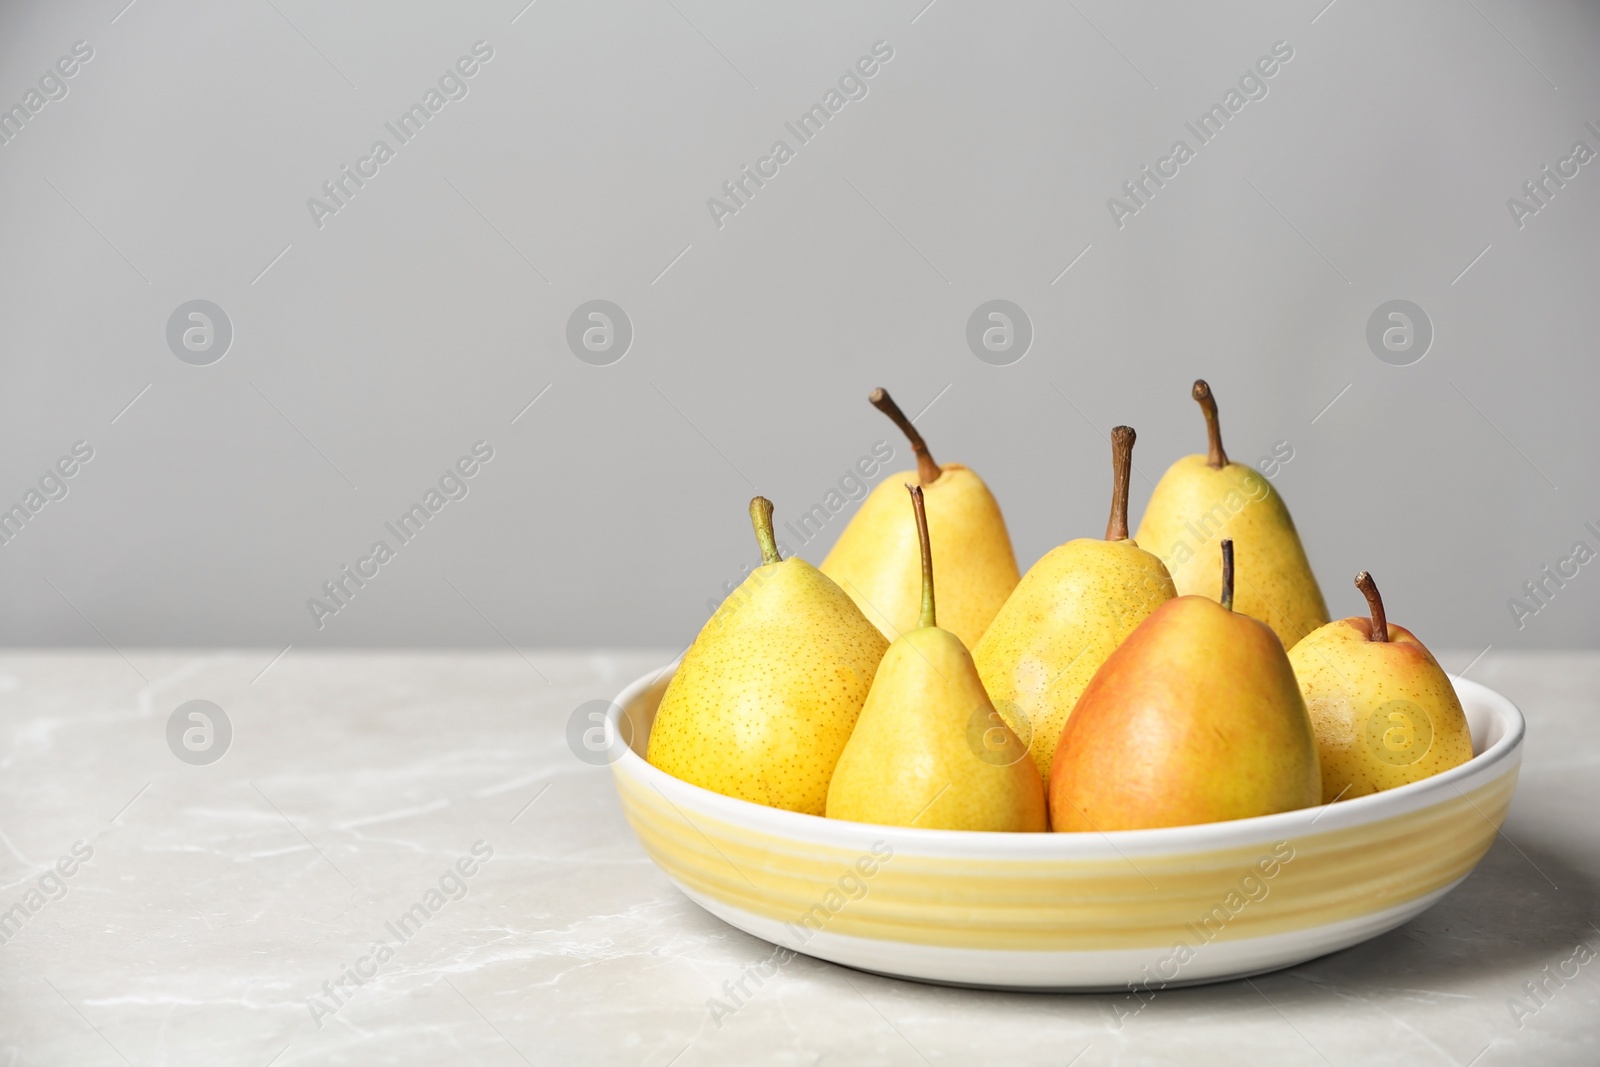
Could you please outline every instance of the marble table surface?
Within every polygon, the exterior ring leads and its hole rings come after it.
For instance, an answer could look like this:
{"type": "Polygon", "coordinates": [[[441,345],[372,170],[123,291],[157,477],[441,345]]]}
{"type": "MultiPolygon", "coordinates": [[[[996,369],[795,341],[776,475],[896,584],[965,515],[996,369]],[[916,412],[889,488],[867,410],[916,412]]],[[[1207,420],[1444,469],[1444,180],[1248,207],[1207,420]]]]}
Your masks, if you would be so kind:
{"type": "Polygon", "coordinates": [[[645,857],[621,814],[607,768],[582,763],[567,746],[568,718],[669,657],[662,652],[458,653],[166,652],[123,649],[123,653],[11,651],[0,660],[0,1065],[597,1064],[1238,1064],[1592,1064],[1600,1062],[1600,712],[1600,654],[1462,654],[1440,658],[1516,700],[1530,720],[1521,780],[1505,832],[1470,879],[1417,920],[1359,947],[1251,981],[1163,992],[1130,1018],[1116,996],[982,993],[881,978],[798,956],[732,1015],[712,1021],[706,1001],[770,949],[690,904],[645,857]],[[198,699],[223,710],[210,725],[177,709],[198,699]]]}

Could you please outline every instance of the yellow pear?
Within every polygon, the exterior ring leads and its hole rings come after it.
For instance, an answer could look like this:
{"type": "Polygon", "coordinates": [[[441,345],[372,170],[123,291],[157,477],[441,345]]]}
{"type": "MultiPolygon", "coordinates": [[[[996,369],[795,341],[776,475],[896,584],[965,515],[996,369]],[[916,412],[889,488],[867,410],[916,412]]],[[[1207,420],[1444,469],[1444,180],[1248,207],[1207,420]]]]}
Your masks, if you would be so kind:
{"type": "Polygon", "coordinates": [[[1044,831],[1047,825],[1043,784],[1024,755],[1023,746],[996,717],[968,652],[958,636],[937,626],[929,526],[922,487],[911,486],[920,553],[921,600],[917,627],[898,635],[885,654],[852,735],[838,762],[828,794],[827,816],[848,821],[923,828],[1000,831],[1044,831]],[[983,735],[1003,734],[998,743],[986,744],[983,735]]]}
{"type": "Polygon", "coordinates": [[[1321,795],[1317,741],[1283,645],[1263,623],[1234,611],[1232,543],[1225,539],[1220,547],[1220,602],[1189,594],[1167,602],[1150,615],[1104,663],[1083,694],[1061,736],[1049,786],[1050,822],[1056,831],[1105,831],[1199,824],[1272,814],[1316,805],[1321,795]]]}
{"type": "MultiPolygon", "coordinates": [[[[969,646],[975,644],[1020,578],[1010,539],[998,504],[978,474],[959,464],[935,464],[919,432],[883,388],[870,394],[870,402],[890,417],[909,439],[918,462],[917,479],[926,494],[926,507],[934,556],[941,561],[937,577],[941,594],[941,616],[947,629],[969,646]]],[[[848,592],[863,612],[889,640],[918,627],[920,604],[920,565],[915,530],[904,521],[904,502],[895,486],[914,477],[908,470],[888,477],[866,498],[819,568],[848,592]]]]}
{"type": "Polygon", "coordinates": [[[1250,466],[1229,461],[1223,449],[1215,400],[1206,381],[1194,383],[1193,395],[1204,411],[1209,435],[1209,455],[1191,455],[1175,461],[1155,487],[1135,537],[1138,543],[1163,558],[1180,595],[1197,594],[1219,599],[1220,541],[1231,538],[1238,556],[1241,583],[1235,594],[1236,610],[1269,624],[1286,649],[1329,620],[1324,600],[1284,501],[1266,478],[1250,466]]]}
{"type": "Polygon", "coordinates": [[[713,614],[683,658],[660,703],[649,738],[647,761],[671,775],[721,794],[788,810],[823,815],[833,769],[852,731],[888,643],[835,583],[800,558],[781,559],[774,539],[771,503],[758,496],[749,507],[764,560],[713,614]]]}
{"type": "Polygon", "coordinates": [[[1288,654],[1316,731],[1322,767],[1323,803],[1361,796],[1428,777],[1472,759],[1472,741],[1463,709],[1450,681],[1426,647],[1405,628],[1387,623],[1383,603],[1374,581],[1365,570],[1356,576],[1356,584],[1368,601],[1372,618],[1354,617],[1328,623],[1300,641],[1288,654]]]}
{"type": "Polygon", "coordinates": [[[1118,426],[1112,432],[1114,486],[1110,519],[1104,539],[1079,538],[1052,549],[1026,573],[973,651],[978,672],[1002,719],[1025,742],[1043,780],[1048,780],[1057,742],[1076,702],[1102,663],[1153,610],[1177,595],[1173,581],[1160,559],[1128,538],[1127,509],[1131,455],[1136,436],[1132,427],[1118,426]]]}

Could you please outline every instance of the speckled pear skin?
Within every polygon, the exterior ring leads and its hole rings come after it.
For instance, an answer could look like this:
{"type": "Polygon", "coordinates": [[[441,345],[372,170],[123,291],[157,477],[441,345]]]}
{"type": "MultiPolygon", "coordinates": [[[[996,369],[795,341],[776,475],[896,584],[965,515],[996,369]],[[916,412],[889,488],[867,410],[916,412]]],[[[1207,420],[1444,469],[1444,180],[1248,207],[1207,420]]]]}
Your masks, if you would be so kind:
{"type": "Polygon", "coordinates": [[[1009,731],[996,716],[967,649],[953,633],[935,626],[902,633],[885,654],[855,729],[838,763],[828,795],[827,816],[850,821],[931,829],[1006,831],[1043,831],[1048,828],[1042,783],[1014,735],[992,745],[991,751],[1009,754],[1009,760],[980,758],[983,731],[1009,731]]]}
{"type": "MultiPolygon", "coordinates": [[[[970,648],[975,645],[1019,580],[1019,571],[1001,510],[986,485],[974,472],[958,463],[943,464],[940,477],[923,487],[938,590],[938,622],[970,648]]],[[[918,627],[921,598],[920,556],[917,529],[905,521],[905,485],[918,483],[915,470],[891,474],[870,493],[821,564],[821,570],[841,586],[889,640],[918,627]]]]}
{"type": "Polygon", "coordinates": [[[1166,602],[1141,623],[1105,662],[1085,690],[1062,732],[1049,786],[1051,824],[1057,831],[1106,831],[1218,822],[1293,810],[1321,803],[1322,790],[1316,739],[1299,687],[1280,641],[1263,623],[1193,594],[1166,602]]]}
{"type": "Polygon", "coordinates": [[[649,739],[647,761],[669,774],[721,794],[792,811],[822,816],[834,767],[851,734],[888,643],[836,584],[801,558],[758,566],[718,609],[689,648],[661,700],[649,739]]]}
{"type": "Polygon", "coordinates": [[[980,678],[1008,727],[1025,740],[1043,781],[1048,781],[1058,739],[1076,702],[1101,664],[1152,611],[1178,594],[1162,561],[1130,540],[1112,541],[1086,538],[1070,541],[1050,551],[1029,569],[972,652],[980,678]]]}
{"type": "Polygon", "coordinates": [[[1249,465],[1230,462],[1218,470],[1209,466],[1205,455],[1189,455],[1174,462],[1156,485],[1134,538],[1138,543],[1163,559],[1180,595],[1220,596],[1221,540],[1233,539],[1239,578],[1235,590],[1235,610],[1268,623],[1286,649],[1329,620],[1326,604],[1285,503],[1266,478],[1249,465]]]}
{"type": "Polygon", "coordinates": [[[1368,618],[1354,617],[1330,622],[1303,639],[1288,654],[1316,732],[1323,777],[1323,803],[1354,798],[1423,779],[1468,761],[1474,753],[1464,711],[1451,683],[1428,649],[1407,629],[1389,623],[1387,642],[1371,642],[1372,622],[1368,618]],[[1420,743],[1412,708],[1391,704],[1401,700],[1425,712],[1432,741],[1421,753],[1407,750],[1420,743]],[[1382,718],[1369,737],[1368,721],[1376,712],[1382,718]],[[1396,712],[1405,718],[1389,719],[1396,712]]]}

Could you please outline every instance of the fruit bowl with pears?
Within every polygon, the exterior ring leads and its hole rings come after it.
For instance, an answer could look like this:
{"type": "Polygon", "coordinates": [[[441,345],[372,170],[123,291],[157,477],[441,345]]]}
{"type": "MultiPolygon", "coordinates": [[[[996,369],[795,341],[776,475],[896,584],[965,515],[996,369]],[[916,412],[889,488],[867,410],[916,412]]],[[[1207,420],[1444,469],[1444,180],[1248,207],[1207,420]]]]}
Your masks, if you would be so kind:
{"type": "Polygon", "coordinates": [[[1332,621],[1284,501],[1255,469],[1227,460],[1212,391],[1198,381],[1193,392],[1208,423],[1208,453],[1178,459],[1157,484],[1135,538],[1128,535],[1128,485],[1134,430],[1112,431],[1112,503],[1105,537],[1068,540],[1020,575],[998,503],[970,468],[935,463],[919,433],[881,389],[871,399],[909,435],[919,469],[886,479],[866,500],[820,568],[778,552],[769,501],[756,497],[749,509],[763,561],[717,610],[679,661],[630,685],[613,702],[614,779],[626,815],[647,853],[690,898],[731,925],[793,951],[880,974],[973,987],[1048,990],[1148,990],[1251,976],[1351,946],[1407,922],[1460,883],[1488,850],[1512,801],[1525,724],[1513,703],[1481,685],[1447,676],[1421,641],[1388,619],[1377,585],[1366,571],[1355,578],[1367,614],[1332,621]]]}

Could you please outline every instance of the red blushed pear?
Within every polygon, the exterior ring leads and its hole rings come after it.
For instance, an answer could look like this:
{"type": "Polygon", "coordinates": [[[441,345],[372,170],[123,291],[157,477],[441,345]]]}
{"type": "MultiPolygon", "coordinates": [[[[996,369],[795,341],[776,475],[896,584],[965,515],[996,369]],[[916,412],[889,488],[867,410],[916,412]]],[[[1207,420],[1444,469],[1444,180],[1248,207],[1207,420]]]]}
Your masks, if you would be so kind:
{"type": "Polygon", "coordinates": [[[981,679],[1006,724],[1027,742],[1043,782],[1048,782],[1059,735],[1080,696],[1106,658],[1153,610],[1178,594],[1161,560],[1128,538],[1127,507],[1132,450],[1137,435],[1131,427],[1119,426],[1112,429],[1113,473],[1112,505],[1105,538],[1077,538],[1055,548],[1033,565],[1003,606],[972,653],[981,679]]]}
{"type": "Polygon", "coordinates": [[[1328,623],[1298,642],[1289,656],[1316,732],[1323,773],[1323,802],[1352,798],[1414,782],[1468,761],[1474,752],[1464,711],[1448,677],[1425,646],[1409,630],[1387,622],[1383,602],[1373,578],[1363,570],[1354,581],[1368,602],[1371,618],[1353,617],[1328,623]]]}
{"type": "Polygon", "coordinates": [[[1267,625],[1233,610],[1233,543],[1223,540],[1221,602],[1195,594],[1170,600],[1150,614],[1099,668],[1066,722],[1053,763],[1048,793],[1052,825],[1057,831],[1102,831],[1201,824],[1271,814],[1319,804],[1322,792],[1316,736],[1282,643],[1267,625]]]}

